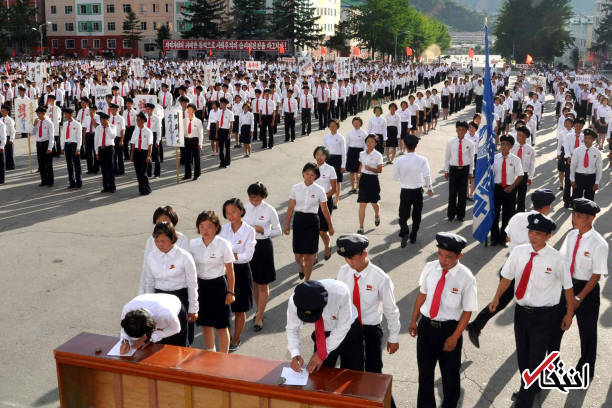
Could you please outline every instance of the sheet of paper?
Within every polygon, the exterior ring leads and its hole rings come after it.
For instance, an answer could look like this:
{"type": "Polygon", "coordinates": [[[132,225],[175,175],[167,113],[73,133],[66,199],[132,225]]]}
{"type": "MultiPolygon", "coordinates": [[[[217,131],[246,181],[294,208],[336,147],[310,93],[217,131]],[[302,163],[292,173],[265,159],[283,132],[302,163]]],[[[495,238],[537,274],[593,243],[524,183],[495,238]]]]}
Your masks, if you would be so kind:
{"type": "Polygon", "coordinates": [[[107,354],[109,356],[120,356],[127,357],[135,355],[136,349],[130,349],[129,353],[121,354],[120,352],[121,340],[119,340],[111,349],[107,354]]]}
{"type": "Polygon", "coordinates": [[[281,378],[285,378],[284,379],[283,385],[292,385],[303,386],[307,384],[308,379],[309,375],[307,370],[303,368],[301,372],[296,372],[290,367],[284,367],[281,374],[281,378]]]}

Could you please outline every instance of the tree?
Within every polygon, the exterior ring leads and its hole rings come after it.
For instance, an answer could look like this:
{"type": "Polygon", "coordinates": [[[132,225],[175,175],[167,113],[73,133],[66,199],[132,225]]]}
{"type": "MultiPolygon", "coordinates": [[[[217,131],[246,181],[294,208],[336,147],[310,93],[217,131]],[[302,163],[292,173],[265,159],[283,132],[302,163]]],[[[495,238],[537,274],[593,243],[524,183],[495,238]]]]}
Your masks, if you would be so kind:
{"type": "Polygon", "coordinates": [[[229,27],[230,34],[233,38],[240,39],[252,39],[259,38],[267,32],[266,27],[266,11],[265,0],[234,0],[231,12],[231,21],[229,27]]]}
{"type": "Polygon", "coordinates": [[[335,27],[335,34],[328,39],[325,43],[325,47],[335,50],[340,54],[345,54],[350,53],[350,35],[349,24],[348,20],[343,20],[335,27]]]}
{"type": "Polygon", "coordinates": [[[273,4],[273,9],[268,30],[272,37],[289,40],[293,47],[292,49],[309,47],[313,48],[319,45],[324,38],[316,26],[317,17],[313,14],[315,9],[311,7],[310,0],[275,0],[273,4]]]}
{"type": "Polygon", "coordinates": [[[131,46],[133,52],[134,48],[138,49],[138,43],[141,38],[140,22],[135,13],[131,10],[126,14],[126,18],[123,22],[123,35],[125,39],[129,40],[131,46]]]}
{"type": "Polygon", "coordinates": [[[612,41],[612,3],[602,3],[602,14],[606,13],[605,14],[598,26],[595,30],[595,34],[594,36],[595,40],[592,45],[591,50],[602,54],[607,55],[608,50],[612,41]]]}
{"type": "Polygon", "coordinates": [[[526,54],[532,55],[534,59],[552,63],[553,58],[563,55],[565,49],[572,45],[573,41],[567,28],[570,17],[573,15],[570,0],[543,0],[536,2],[529,0],[505,0],[497,19],[497,25],[494,31],[496,38],[494,49],[505,58],[513,57],[518,60],[525,58],[526,54]]]}
{"type": "Polygon", "coordinates": [[[186,22],[190,28],[182,33],[182,38],[192,38],[215,39],[219,38],[225,35],[222,25],[226,2],[223,0],[194,0],[187,4],[182,14],[186,17],[186,22]]]}
{"type": "MultiPolygon", "coordinates": [[[[4,4],[0,5],[0,38],[3,48],[2,52],[7,52],[8,47],[14,49],[17,54],[25,54],[27,49],[32,46],[39,46],[40,36],[39,32],[33,30],[33,28],[39,28],[36,22],[36,8],[31,5],[29,1],[17,0],[8,9],[4,4]]],[[[45,31],[45,25],[41,28],[45,31]]]]}
{"type": "Polygon", "coordinates": [[[570,59],[570,60],[573,65],[575,69],[578,68],[580,60],[580,55],[579,51],[577,47],[576,47],[571,50],[570,59]]]}
{"type": "Polygon", "coordinates": [[[171,35],[168,27],[166,24],[162,24],[157,30],[156,43],[160,51],[159,52],[160,57],[161,57],[163,49],[163,41],[171,38],[171,35]]]}

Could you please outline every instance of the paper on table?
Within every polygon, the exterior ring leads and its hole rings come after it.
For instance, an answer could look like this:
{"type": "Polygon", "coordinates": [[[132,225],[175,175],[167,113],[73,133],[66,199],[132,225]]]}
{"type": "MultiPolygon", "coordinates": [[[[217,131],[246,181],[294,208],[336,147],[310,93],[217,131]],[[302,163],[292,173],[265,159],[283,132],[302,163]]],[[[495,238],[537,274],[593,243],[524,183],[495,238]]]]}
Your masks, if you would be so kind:
{"type": "Polygon", "coordinates": [[[136,349],[130,349],[129,353],[121,354],[120,352],[121,340],[119,340],[111,349],[107,354],[109,356],[122,356],[126,357],[133,356],[136,351],[136,349]]]}
{"type": "Polygon", "coordinates": [[[302,368],[301,372],[296,372],[290,367],[283,367],[281,374],[281,380],[285,379],[282,383],[284,385],[294,385],[303,386],[307,384],[309,375],[306,369],[302,368]]]}

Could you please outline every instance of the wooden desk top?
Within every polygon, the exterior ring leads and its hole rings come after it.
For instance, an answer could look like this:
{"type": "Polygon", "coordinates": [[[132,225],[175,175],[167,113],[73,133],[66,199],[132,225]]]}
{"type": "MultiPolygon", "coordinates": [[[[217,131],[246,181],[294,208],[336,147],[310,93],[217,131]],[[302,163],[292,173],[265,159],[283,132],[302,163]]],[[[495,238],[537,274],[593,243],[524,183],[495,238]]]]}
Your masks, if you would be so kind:
{"type": "Polygon", "coordinates": [[[329,406],[350,406],[351,401],[361,406],[381,406],[391,385],[392,379],[390,375],[369,373],[324,367],[317,373],[310,375],[307,385],[302,387],[278,386],[282,367],[289,366],[289,362],[274,361],[235,354],[227,354],[205,351],[201,349],[154,344],[130,357],[111,357],[106,354],[119,339],[115,337],[86,333],[81,333],[54,350],[57,364],[73,365],[138,376],[170,381],[240,393],[311,403],[323,402],[329,406]],[[96,348],[102,351],[96,353],[96,348]]]}

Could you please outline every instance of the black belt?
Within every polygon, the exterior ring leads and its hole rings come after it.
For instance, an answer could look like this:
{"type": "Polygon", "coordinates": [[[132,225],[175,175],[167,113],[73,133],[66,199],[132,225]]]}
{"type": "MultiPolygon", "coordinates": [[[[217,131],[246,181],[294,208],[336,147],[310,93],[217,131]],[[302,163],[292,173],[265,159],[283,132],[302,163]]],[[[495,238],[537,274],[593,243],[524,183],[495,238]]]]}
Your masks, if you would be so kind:
{"type": "Polygon", "coordinates": [[[552,306],[533,307],[531,306],[524,306],[517,304],[517,307],[521,308],[524,311],[528,313],[534,313],[541,312],[550,311],[559,306],[559,304],[552,306]]]}
{"type": "Polygon", "coordinates": [[[438,321],[432,320],[426,316],[422,316],[421,319],[424,323],[428,324],[433,328],[442,328],[447,327],[458,324],[458,321],[454,320],[442,321],[438,321]]]}
{"type": "Polygon", "coordinates": [[[450,169],[462,170],[466,168],[469,168],[469,165],[459,166],[454,166],[452,165],[448,167],[452,168],[450,169]]]}
{"type": "Polygon", "coordinates": [[[585,176],[594,176],[597,174],[595,173],[577,173],[579,172],[575,173],[576,175],[585,176]]]}

